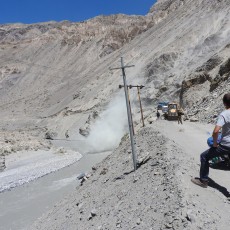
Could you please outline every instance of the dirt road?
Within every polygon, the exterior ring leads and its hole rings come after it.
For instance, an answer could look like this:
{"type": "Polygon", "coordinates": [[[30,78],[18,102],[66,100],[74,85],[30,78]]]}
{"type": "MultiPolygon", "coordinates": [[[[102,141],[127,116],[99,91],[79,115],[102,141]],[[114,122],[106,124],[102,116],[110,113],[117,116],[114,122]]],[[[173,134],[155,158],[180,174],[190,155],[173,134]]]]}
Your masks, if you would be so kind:
{"type": "MultiPolygon", "coordinates": [[[[200,154],[208,148],[206,141],[213,129],[214,125],[186,122],[182,125],[178,125],[177,122],[160,121],[156,123],[155,127],[163,133],[167,137],[175,142],[182,150],[184,159],[184,163],[183,167],[186,172],[183,177],[182,183],[185,189],[187,198],[189,203],[194,203],[198,207],[205,207],[210,218],[203,220],[209,222],[217,218],[216,225],[217,229],[229,229],[230,219],[229,221],[230,211],[230,204],[226,200],[226,196],[230,197],[230,171],[226,171],[220,170],[210,169],[210,173],[209,176],[212,181],[207,189],[204,189],[191,183],[190,179],[195,176],[199,177],[199,171],[200,161],[199,163],[200,154]]],[[[200,208],[195,208],[198,210],[200,208]]]]}

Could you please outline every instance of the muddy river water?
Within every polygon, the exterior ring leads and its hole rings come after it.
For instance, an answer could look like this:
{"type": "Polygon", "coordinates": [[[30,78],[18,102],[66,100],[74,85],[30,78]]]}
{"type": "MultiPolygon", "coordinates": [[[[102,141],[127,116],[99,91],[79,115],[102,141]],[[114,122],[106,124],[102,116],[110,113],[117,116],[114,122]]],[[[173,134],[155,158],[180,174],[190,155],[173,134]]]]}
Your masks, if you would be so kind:
{"type": "MultiPolygon", "coordinates": [[[[31,224],[44,213],[51,209],[55,204],[66,196],[74,191],[79,186],[79,182],[76,176],[83,172],[91,171],[92,166],[100,162],[107,156],[112,152],[106,151],[108,152],[96,153],[81,153],[83,156],[79,161],[67,167],[61,169],[55,172],[49,174],[34,181],[15,188],[10,191],[6,191],[0,194],[0,230],[10,230],[28,229],[31,224]]],[[[62,146],[64,143],[58,143],[56,144],[62,146]]]]}

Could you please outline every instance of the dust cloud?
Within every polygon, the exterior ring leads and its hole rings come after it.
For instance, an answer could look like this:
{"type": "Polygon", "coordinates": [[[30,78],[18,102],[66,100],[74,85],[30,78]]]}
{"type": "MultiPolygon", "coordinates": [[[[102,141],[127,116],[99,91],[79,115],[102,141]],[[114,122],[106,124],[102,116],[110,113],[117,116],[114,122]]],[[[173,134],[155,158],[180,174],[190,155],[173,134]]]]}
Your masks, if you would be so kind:
{"type": "Polygon", "coordinates": [[[115,99],[111,101],[106,110],[101,114],[99,119],[92,125],[90,134],[87,139],[88,144],[91,152],[95,152],[111,150],[118,146],[122,137],[128,130],[128,125],[126,109],[124,92],[120,92],[120,93],[116,95],[115,99]]]}

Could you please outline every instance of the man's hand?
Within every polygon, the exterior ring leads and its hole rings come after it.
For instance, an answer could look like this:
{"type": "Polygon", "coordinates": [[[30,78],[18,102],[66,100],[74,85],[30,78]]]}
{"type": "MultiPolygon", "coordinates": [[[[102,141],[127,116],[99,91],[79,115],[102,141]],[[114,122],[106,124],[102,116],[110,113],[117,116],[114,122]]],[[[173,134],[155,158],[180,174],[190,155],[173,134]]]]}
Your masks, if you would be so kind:
{"type": "Polygon", "coordinates": [[[217,141],[219,132],[221,130],[221,126],[216,125],[213,131],[213,136],[212,134],[213,140],[213,147],[216,147],[214,148],[218,147],[218,145],[217,141]]]}

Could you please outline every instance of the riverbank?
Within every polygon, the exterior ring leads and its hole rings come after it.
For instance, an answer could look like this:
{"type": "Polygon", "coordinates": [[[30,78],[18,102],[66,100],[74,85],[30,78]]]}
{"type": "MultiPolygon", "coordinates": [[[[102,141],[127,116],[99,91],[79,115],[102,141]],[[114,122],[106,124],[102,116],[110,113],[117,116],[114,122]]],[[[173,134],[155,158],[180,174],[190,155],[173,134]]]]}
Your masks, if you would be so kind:
{"type": "Polygon", "coordinates": [[[91,169],[91,167],[104,159],[111,152],[102,152],[104,153],[90,154],[83,154],[82,158],[77,162],[52,173],[50,173],[40,178],[24,184],[13,189],[0,193],[0,206],[4,208],[0,212],[0,221],[1,225],[0,229],[4,229],[19,230],[26,229],[38,218],[44,213],[53,208],[57,202],[61,200],[79,186],[79,181],[76,176],[83,172],[88,173],[91,169]]]}
{"type": "Polygon", "coordinates": [[[5,156],[5,161],[6,169],[0,173],[0,192],[11,189],[29,182],[44,176],[52,172],[54,172],[60,169],[70,165],[78,161],[82,156],[80,153],[71,150],[67,150],[62,148],[56,149],[52,148],[52,149],[45,151],[46,150],[30,151],[22,151],[13,153],[9,155],[5,156]]]}

